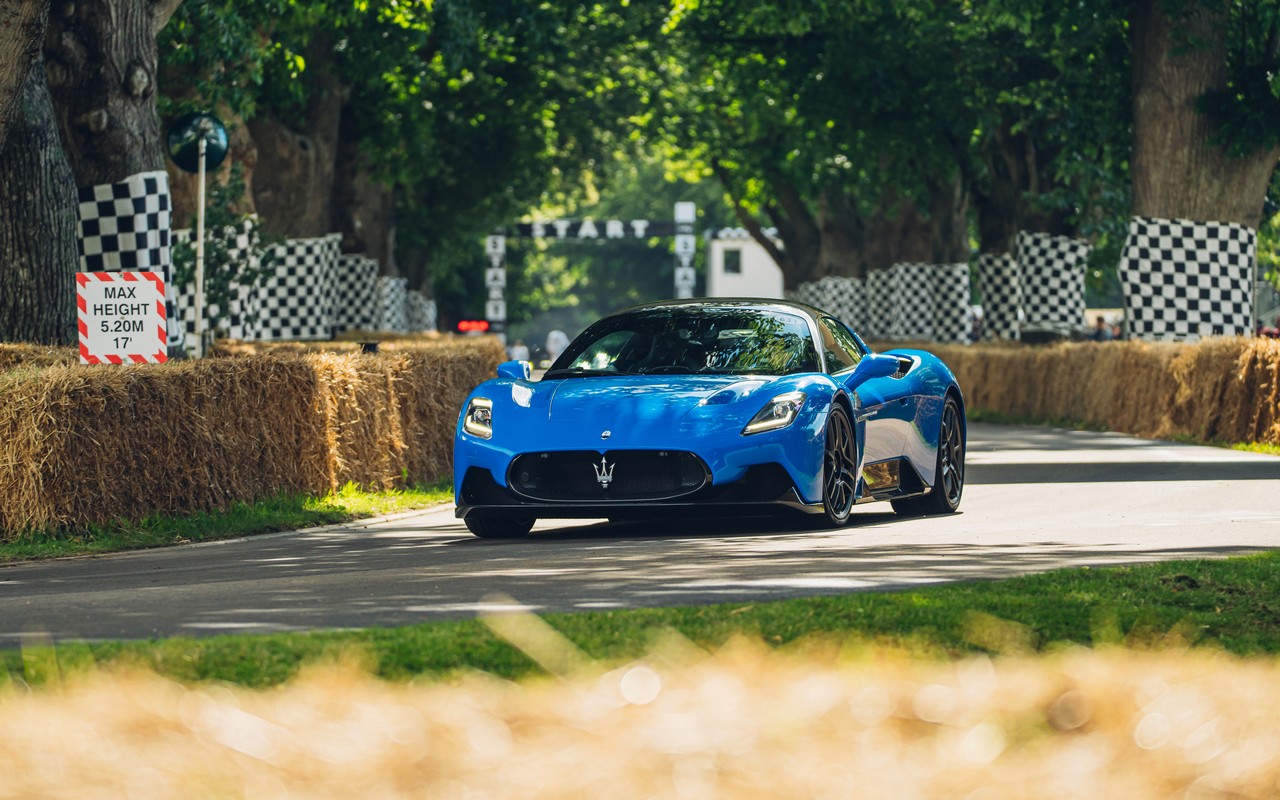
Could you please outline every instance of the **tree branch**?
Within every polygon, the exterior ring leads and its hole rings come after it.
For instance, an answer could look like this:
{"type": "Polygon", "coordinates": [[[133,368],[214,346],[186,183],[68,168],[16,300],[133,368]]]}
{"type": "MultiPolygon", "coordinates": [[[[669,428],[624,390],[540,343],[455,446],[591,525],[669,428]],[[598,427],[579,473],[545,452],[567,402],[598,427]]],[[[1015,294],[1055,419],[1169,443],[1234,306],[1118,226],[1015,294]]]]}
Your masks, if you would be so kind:
{"type": "Polygon", "coordinates": [[[153,4],[152,14],[153,18],[153,32],[158,35],[168,23],[173,15],[181,4],[182,0],[152,0],[153,4]]]}

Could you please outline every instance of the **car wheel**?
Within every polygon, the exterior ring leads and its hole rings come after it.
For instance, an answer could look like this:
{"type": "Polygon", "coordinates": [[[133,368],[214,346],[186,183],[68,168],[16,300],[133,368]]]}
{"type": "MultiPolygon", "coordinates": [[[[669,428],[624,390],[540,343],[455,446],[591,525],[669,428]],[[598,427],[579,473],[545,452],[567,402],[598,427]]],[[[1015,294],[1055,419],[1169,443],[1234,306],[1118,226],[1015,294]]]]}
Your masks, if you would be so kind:
{"type": "Polygon", "coordinates": [[[536,520],[532,517],[494,517],[488,518],[466,517],[464,521],[468,530],[478,537],[483,538],[521,538],[528,535],[536,520]]]}
{"type": "Polygon", "coordinates": [[[823,459],[823,516],[828,526],[839,527],[847,523],[855,501],[857,456],[853,429],[847,412],[839,405],[833,405],[828,417],[823,459]]]}
{"type": "Polygon", "coordinates": [[[952,397],[947,397],[943,410],[933,488],[929,495],[892,501],[893,509],[899,514],[912,516],[950,514],[956,511],[960,503],[964,488],[965,456],[964,432],[958,404],[952,397]]]}

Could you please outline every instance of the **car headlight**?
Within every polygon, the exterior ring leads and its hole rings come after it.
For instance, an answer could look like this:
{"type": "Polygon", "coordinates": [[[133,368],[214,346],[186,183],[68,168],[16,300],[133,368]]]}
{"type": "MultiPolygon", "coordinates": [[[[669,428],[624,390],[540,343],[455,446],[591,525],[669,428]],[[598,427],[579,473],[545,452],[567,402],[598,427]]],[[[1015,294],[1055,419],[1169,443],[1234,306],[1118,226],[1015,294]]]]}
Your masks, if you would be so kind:
{"type": "Polygon", "coordinates": [[[466,432],[478,437],[488,439],[492,437],[492,400],[477,397],[470,400],[464,415],[463,428],[466,432]]]}
{"type": "Polygon", "coordinates": [[[774,397],[752,419],[742,431],[743,435],[747,435],[784,428],[791,424],[796,418],[805,401],[805,394],[799,391],[782,394],[774,397]]]}

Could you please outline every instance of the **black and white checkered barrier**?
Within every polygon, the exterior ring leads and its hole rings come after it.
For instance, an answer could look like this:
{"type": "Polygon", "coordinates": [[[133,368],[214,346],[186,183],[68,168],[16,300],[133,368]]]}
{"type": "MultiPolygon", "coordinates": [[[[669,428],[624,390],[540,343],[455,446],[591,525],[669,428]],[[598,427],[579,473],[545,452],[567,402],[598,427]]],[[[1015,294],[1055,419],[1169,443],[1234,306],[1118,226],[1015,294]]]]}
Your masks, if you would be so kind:
{"type": "Polygon", "coordinates": [[[377,330],[389,332],[408,332],[407,297],[407,279],[400,277],[381,276],[377,279],[376,299],[379,312],[377,330]]]}
{"type": "Polygon", "coordinates": [[[1119,268],[1124,295],[1127,333],[1130,337],[1151,340],[1193,341],[1207,336],[1252,334],[1253,324],[1252,296],[1257,240],[1256,231],[1240,224],[1132,217],[1119,268]]]}
{"type": "Polygon", "coordinates": [[[333,280],[339,255],[340,234],[331,234],[323,237],[290,240],[272,247],[273,262],[258,291],[259,319],[257,338],[261,340],[305,340],[328,339],[332,336],[331,313],[333,280]]]}
{"type": "Polygon", "coordinates": [[[968,343],[972,332],[972,310],[969,265],[965,263],[932,265],[933,337],[937,342],[968,343]]]}
{"type": "Polygon", "coordinates": [[[406,306],[407,329],[411,332],[419,332],[435,329],[435,304],[421,292],[416,290],[407,291],[406,306]]]}
{"type": "Polygon", "coordinates": [[[895,274],[890,268],[868,272],[866,280],[867,310],[867,323],[862,334],[865,338],[884,339],[896,338],[895,321],[897,316],[895,294],[895,274]]]}
{"type": "MultiPolygon", "coordinates": [[[[230,308],[224,313],[217,302],[211,302],[206,283],[204,323],[207,329],[213,329],[216,337],[240,340],[251,340],[257,338],[257,328],[260,317],[258,297],[251,287],[232,282],[230,289],[230,308]]],[[[195,288],[193,283],[177,287],[177,306],[186,336],[195,336],[195,288]]],[[[250,268],[257,267],[258,258],[250,246],[250,227],[252,223],[246,220],[241,230],[235,234],[235,245],[228,250],[228,257],[250,268]]],[[[190,229],[174,230],[173,237],[174,243],[190,241],[193,234],[190,229]]]]}
{"type": "Polygon", "coordinates": [[[376,330],[380,321],[378,298],[376,294],[379,272],[379,266],[377,262],[361,254],[347,254],[339,257],[333,283],[332,300],[332,326],[334,334],[353,330],[370,331],[376,330]]]}
{"type": "Polygon", "coordinates": [[[1042,233],[1018,232],[1016,242],[1024,316],[1023,333],[1032,331],[1067,335],[1084,327],[1084,287],[1086,266],[1091,247],[1087,241],[1042,233]]]}
{"type": "Polygon", "coordinates": [[[817,283],[822,300],[818,307],[824,308],[856,331],[860,330],[867,315],[867,303],[865,281],[861,279],[837,276],[827,276],[817,283]]]}
{"type": "Polygon", "coordinates": [[[182,346],[184,339],[172,277],[171,231],[171,200],[167,172],[161,170],[135,174],[119,182],[78,188],[78,233],[79,271],[88,272],[151,271],[161,273],[165,276],[169,347],[182,346]]]}
{"type": "Polygon", "coordinates": [[[861,279],[841,276],[826,276],[818,281],[803,283],[795,290],[788,293],[788,297],[799,302],[807,303],[830,313],[843,321],[855,330],[860,331],[865,327],[864,322],[867,315],[867,305],[865,281],[861,279]]]}
{"type": "Polygon", "coordinates": [[[931,340],[934,335],[934,303],[932,291],[933,287],[933,266],[929,264],[903,262],[892,265],[894,298],[892,302],[894,310],[892,338],[918,341],[931,340]]]}
{"type": "Polygon", "coordinates": [[[977,259],[979,279],[982,295],[982,339],[987,340],[1018,340],[1020,336],[1020,319],[1022,304],[1022,296],[1019,266],[1014,254],[981,254],[977,259]]]}

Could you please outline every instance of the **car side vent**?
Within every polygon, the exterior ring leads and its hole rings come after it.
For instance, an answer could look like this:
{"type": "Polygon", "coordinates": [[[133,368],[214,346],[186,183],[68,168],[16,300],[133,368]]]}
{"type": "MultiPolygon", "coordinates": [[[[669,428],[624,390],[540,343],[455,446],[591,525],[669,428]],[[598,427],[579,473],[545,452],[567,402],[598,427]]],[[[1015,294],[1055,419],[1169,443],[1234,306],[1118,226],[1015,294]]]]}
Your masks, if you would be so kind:
{"type": "Polygon", "coordinates": [[[906,376],[915,363],[910,357],[898,356],[898,369],[892,376],[893,378],[900,379],[906,376]]]}

